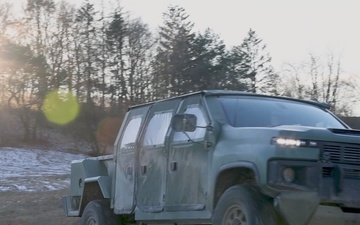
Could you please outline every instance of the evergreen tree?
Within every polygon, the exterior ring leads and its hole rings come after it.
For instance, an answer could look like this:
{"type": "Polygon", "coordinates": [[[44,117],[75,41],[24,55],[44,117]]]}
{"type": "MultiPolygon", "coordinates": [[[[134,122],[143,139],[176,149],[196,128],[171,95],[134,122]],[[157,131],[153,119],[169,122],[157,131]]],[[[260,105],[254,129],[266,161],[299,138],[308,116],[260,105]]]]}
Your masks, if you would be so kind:
{"type": "Polygon", "coordinates": [[[199,33],[196,37],[192,49],[192,60],[191,64],[192,68],[191,73],[192,71],[192,82],[194,90],[215,89],[243,89],[241,84],[232,73],[229,72],[228,67],[229,58],[224,45],[223,41],[215,34],[208,28],[203,34],[199,33]]]}
{"type": "Polygon", "coordinates": [[[122,13],[120,9],[116,9],[114,13],[111,20],[109,25],[106,31],[107,41],[107,48],[109,52],[109,60],[110,72],[112,73],[110,86],[109,87],[110,99],[110,103],[113,108],[121,108],[123,103],[126,99],[127,93],[125,77],[125,62],[124,62],[126,34],[127,30],[127,25],[125,21],[122,13]]]}
{"type": "Polygon", "coordinates": [[[127,84],[130,104],[137,104],[149,100],[151,78],[150,69],[150,62],[152,58],[152,49],[154,42],[152,35],[147,25],[143,23],[140,19],[136,19],[128,22],[128,28],[127,37],[128,43],[125,50],[126,56],[126,62],[128,67],[127,76],[127,84]]]}
{"type": "Polygon", "coordinates": [[[80,94],[80,86],[85,86],[85,90],[86,95],[85,100],[85,104],[83,105],[81,114],[79,119],[80,125],[83,129],[83,133],[87,135],[87,140],[91,142],[93,151],[98,154],[100,151],[99,144],[96,137],[96,130],[99,122],[98,113],[96,110],[96,102],[92,99],[96,92],[96,87],[98,83],[98,53],[98,20],[96,19],[97,13],[93,5],[86,1],[77,12],[76,16],[76,20],[79,36],[76,44],[78,73],[77,82],[77,94],[80,94]]]}
{"type": "MultiPolygon", "coordinates": [[[[97,79],[96,66],[95,64],[97,60],[97,49],[96,36],[97,26],[96,22],[95,17],[97,13],[94,8],[93,4],[88,3],[90,2],[85,2],[78,11],[76,16],[77,28],[79,33],[80,43],[78,43],[80,52],[80,57],[82,57],[82,61],[78,62],[81,64],[81,70],[79,75],[84,75],[84,81],[86,88],[85,90],[86,94],[86,104],[93,105],[92,98],[93,89],[95,85],[97,79]]],[[[77,83],[78,87],[81,83],[77,83]]]]}
{"type": "Polygon", "coordinates": [[[155,98],[162,98],[185,93],[192,89],[191,85],[191,75],[192,47],[194,39],[194,35],[192,31],[193,25],[188,19],[188,16],[183,8],[178,6],[170,6],[163,16],[164,20],[164,24],[160,28],[159,44],[153,65],[153,87],[155,91],[155,98]]]}
{"type": "Polygon", "coordinates": [[[236,70],[239,74],[239,79],[245,81],[248,87],[247,90],[254,93],[262,93],[275,94],[277,93],[276,88],[273,88],[273,86],[276,82],[278,76],[274,71],[271,65],[271,58],[266,51],[266,46],[263,42],[252,29],[250,29],[247,36],[243,41],[241,45],[233,48],[232,52],[234,60],[238,62],[235,66],[236,70]]]}

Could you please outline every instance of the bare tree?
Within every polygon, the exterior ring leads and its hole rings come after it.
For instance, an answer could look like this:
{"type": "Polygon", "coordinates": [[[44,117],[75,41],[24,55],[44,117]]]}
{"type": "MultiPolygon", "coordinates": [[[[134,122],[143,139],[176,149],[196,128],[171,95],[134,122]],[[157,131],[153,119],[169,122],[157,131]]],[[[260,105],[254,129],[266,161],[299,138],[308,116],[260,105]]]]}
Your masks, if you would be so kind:
{"type": "Polygon", "coordinates": [[[4,1],[0,1],[0,41],[2,37],[2,36],[6,33],[8,26],[13,23],[13,18],[11,18],[12,14],[12,5],[9,3],[4,1]]]}
{"type": "Polygon", "coordinates": [[[356,86],[353,85],[354,82],[349,81],[350,77],[345,74],[342,68],[341,61],[341,56],[335,56],[334,53],[329,53],[324,61],[322,57],[317,56],[313,54],[309,54],[309,58],[298,65],[287,64],[282,72],[282,77],[283,83],[287,84],[282,91],[284,95],[303,99],[310,99],[330,103],[332,111],[340,115],[350,115],[352,112],[352,106],[354,103],[359,101],[359,99],[355,93],[358,91],[356,86]]]}
{"type": "Polygon", "coordinates": [[[151,81],[150,72],[150,64],[152,53],[152,48],[155,42],[151,34],[147,25],[143,23],[140,19],[135,19],[130,21],[129,21],[127,33],[127,37],[128,43],[126,47],[125,54],[127,60],[128,70],[127,82],[130,104],[138,104],[150,99],[146,99],[146,95],[151,91],[149,90],[151,81]]]}
{"type": "Polygon", "coordinates": [[[38,99],[34,93],[34,71],[39,70],[34,60],[33,53],[30,48],[12,43],[8,40],[1,48],[0,58],[3,63],[0,69],[1,76],[3,80],[2,87],[4,93],[3,97],[6,98],[7,106],[9,108],[14,108],[18,110],[16,114],[22,125],[24,130],[24,139],[29,140],[33,138],[36,122],[34,119],[33,109],[38,103],[38,99]]]}

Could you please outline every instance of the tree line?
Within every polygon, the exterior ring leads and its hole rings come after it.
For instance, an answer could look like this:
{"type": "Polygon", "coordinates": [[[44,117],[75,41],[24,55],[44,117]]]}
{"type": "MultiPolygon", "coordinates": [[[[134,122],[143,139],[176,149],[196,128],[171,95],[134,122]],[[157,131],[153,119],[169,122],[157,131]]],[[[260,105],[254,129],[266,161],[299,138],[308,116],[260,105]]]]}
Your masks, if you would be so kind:
{"type": "MultiPolygon", "coordinates": [[[[15,13],[14,8],[9,1],[0,1],[0,102],[3,110],[14,111],[23,127],[25,140],[36,140],[44,127],[54,127],[68,131],[91,142],[95,152],[101,151],[97,135],[99,125],[105,117],[122,117],[129,106],[205,89],[228,89],[275,95],[282,95],[328,101],[335,106],[339,106],[338,96],[344,86],[351,89],[351,84],[343,84],[340,61],[328,61],[327,74],[319,71],[317,58],[313,57],[310,65],[298,67],[291,65],[281,73],[274,70],[270,56],[263,41],[254,30],[250,29],[239,46],[227,47],[219,36],[210,29],[203,32],[194,32],[194,26],[184,8],[177,6],[170,6],[163,14],[163,21],[157,31],[150,30],[147,24],[139,18],[131,18],[122,8],[120,3],[110,10],[105,10],[104,4],[98,7],[86,0],[77,8],[66,1],[42,0],[27,0],[22,13],[15,13]],[[43,112],[46,96],[53,90],[57,92],[71,93],[75,96],[80,106],[80,113],[69,125],[59,127],[48,122],[43,112]],[[301,81],[306,73],[311,81],[301,81]],[[291,81],[290,85],[283,85],[285,78],[291,81]]],[[[4,140],[6,126],[3,127],[0,137],[4,140]]]]}

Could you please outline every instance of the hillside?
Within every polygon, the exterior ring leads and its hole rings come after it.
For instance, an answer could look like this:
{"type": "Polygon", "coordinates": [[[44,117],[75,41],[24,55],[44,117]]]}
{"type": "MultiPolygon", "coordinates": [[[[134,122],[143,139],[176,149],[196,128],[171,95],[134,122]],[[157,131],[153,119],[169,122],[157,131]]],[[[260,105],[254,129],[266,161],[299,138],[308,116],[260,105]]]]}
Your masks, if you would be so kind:
{"type": "Polygon", "coordinates": [[[72,160],[77,159],[85,158],[87,155],[62,152],[54,150],[24,149],[20,148],[0,148],[0,169],[2,172],[0,175],[0,191],[17,191],[36,192],[58,190],[69,188],[69,183],[70,165],[72,160]]]}
{"type": "Polygon", "coordinates": [[[69,178],[70,172],[70,165],[72,160],[88,157],[84,154],[64,152],[54,149],[43,150],[37,149],[11,148],[7,147],[5,148],[0,148],[0,202],[2,203],[0,207],[0,224],[5,225],[16,225],[20,224],[35,225],[63,225],[74,224],[79,218],[66,218],[61,205],[61,197],[68,194],[70,182],[69,178]]]}

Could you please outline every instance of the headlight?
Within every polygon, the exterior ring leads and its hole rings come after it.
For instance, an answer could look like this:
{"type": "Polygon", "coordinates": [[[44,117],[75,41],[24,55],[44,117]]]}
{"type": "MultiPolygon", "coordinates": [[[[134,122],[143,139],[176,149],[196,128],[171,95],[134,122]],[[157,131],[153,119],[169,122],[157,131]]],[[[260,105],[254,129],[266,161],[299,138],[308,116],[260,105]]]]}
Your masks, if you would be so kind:
{"type": "Polygon", "coordinates": [[[317,147],[317,142],[308,140],[303,140],[290,138],[274,137],[273,139],[272,137],[271,143],[275,145],[293,147],[317,147]]]}

